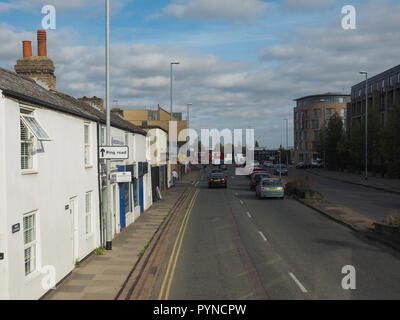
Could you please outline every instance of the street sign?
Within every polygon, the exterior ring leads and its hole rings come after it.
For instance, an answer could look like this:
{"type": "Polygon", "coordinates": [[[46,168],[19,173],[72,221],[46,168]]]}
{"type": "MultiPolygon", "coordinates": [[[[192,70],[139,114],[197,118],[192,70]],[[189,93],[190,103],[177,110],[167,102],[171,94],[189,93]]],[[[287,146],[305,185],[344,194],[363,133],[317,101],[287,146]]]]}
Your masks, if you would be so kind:
{"type": "Polygon", "coordinates": [[[12,233],[15,233],[20,231],[20,223],[19,223],[12,225],[12,233]]]}
{"type": "Polygon", "coordinates": [[[126,172],[117,172],[111,175],[111,180],[113,180],[118,183],[127,183],[132,181],[132,172],[128,171],[126,172]]]}
{"type": "Polygon", "coordinates": [[[100,159],[119,160],[128,159],[129,157],[129,150],[128,146],[102,146],[100,147],[99,148],[99,157],[100,159]]]}

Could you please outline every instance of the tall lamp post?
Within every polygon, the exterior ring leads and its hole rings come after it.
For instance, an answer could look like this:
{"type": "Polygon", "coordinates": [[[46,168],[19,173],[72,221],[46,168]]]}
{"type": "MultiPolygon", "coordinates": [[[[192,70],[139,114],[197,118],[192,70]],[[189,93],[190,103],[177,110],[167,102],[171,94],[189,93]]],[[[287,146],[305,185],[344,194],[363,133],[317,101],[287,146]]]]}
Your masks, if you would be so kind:
{"type": "Polygon", "coordinates": [[[288,168],[288,119],[282,119],[286,121],[286,156],[285,154],[286,160],[286,164],[288,168]]]}
{"type": "MultiPolygon", "coordinates": [[[[320,99],[320,103],[321,101],[323,104],[323,120],[324,130],[327,130],[326,129],[326,107],[325,104],[326,100],[324,99],[320,99]]],[[[324,148],[323,152],[324,162],[324,169],[326,169],[326,153],[325,151],[326,147],[325,142],[324,140],[324,145],[323,149],[324,148]]],[[[325,131],[325,135],[326,133],[326,131],[325,131]]]]}
{"type": "Polygon", "coordinates": [[[365,180],[369,179],[368,178],[368,72],[364,71],[361,71],[360,74],[364,74],[365,76],[365,96],[366,100],[365,117],[365,180]]]}
{"type": "MultiPolygon", "coordinates": [[[[106,0],[106,53],[105,51],[106,59],[106,133],[107,145],[111,145],[110,132],[110,0],[106,0]]],[[[111,199],[110,176],[110,160],[106,160],[106,179],[107,199],[106,222],[106,250],[112,250],[112,226],[111,203],[111,199]]]]}
{"type": "MultiPolygon", "coordinates": [[[[170,65],[170,126],[172,121],[173,105],[173,75],[172,73],[173,69],[173,65],[177,65],[181,63],[177,62],[171,62],[170,65]]],[[[177,147],[176,142],[175,140],[172,144],[172,145],[169,146],[170,156],[173,154],[177,155],[177,147]],[[174,148],[174,151],[171,155],[172,148],[174,148]]],[[[168,131],[169,143],[171,143],[171,133],[169,129],[168,131]]],[[[173,160],[176,161],[176,159],[173,160]]]]}
{"type": "MultiPolygon", "coordinates": [[[[189,126],[189,107],[193,105],[192,103],[188,103],[187,106],[187,129],[191,128],[189,126]]],[[[188,133],[189,135],[189,132],[188,133]]]]}
{"type": "Polygon", "coordinates": [[[187,152],[188,162],[188,167],[189,165],[190,149],[189,142],[190,138],[189,133],[189,107],[192,106],[192,103],[188,103],[187,106],[187,142],[188,148],[187,152]]]}
{"type": "Polygon", "coordinates": [[[177,65],[181,64],[178,62],[171,62],[170,65],[170,121],[172,121],[173,105],[173,76],[172,72],[173,68],[173,65],[177,65]]]}

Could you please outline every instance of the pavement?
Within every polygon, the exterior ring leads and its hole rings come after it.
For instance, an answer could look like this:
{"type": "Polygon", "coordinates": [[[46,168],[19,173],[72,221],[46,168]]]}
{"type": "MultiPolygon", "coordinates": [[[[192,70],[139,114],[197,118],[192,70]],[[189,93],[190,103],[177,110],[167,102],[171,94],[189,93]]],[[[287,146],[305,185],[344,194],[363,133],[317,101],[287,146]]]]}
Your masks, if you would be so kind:
{"type": "MultiPolygon", "coordinates": [[[[362,237],[356,232],[326,218],[310,208],[290,198],[284,200],[266,199],[260,200],[256,198],[254,192],[248,190],[248,177],[234,176],[233,169],[229,169],[228,189],[208,189],[206,179],[202,180],[196,187],[199,191],[192,210],[185,223],[184,232],[180,234],[180,246],[175,251],[175,265],[168,280],[170,284],[167,299],[226,299],[231,300],[268,299],[400,299],[400,257],[397,252],[378,243],[362,237]],[[349,265],[355,268],[356,290],[349,290],[342,287],[342,282],[344,277],[343,268],[349,265]]],[[[160,272],[150,298],[157,298],[167,274],[160,272]]],[[[171,243],[171,250],[165,255],[162,264],[167,265],[174,251],[171,243]]]]}
{"type": "Polygon", "coordinates": [[[153,204],[147,212],[142,215],[113,241],[113,251],[105,251],[103,255],[91,255],[77,267],[72,272],[56,289],[49,292],[43,299],[46,300],[111,300],[115,299],[127,279],[139,261],[144,249],[153,237],[171,210],[186,190],[200,175],[200,171],[193,171],[177,181],[177,186],[166,191],[163,195],[163,199],[153,204]]]}
{"type": "Polygon", "coordinates": [[[306,171],[310,173],[334,180],[358,185],[379,190],[400,194],[400,179],[393,179],[374,177],[369,176],[366,181],[363,176],[344,172],[336,171],[332,171],[320,169],[307,169],[306,171]]]}

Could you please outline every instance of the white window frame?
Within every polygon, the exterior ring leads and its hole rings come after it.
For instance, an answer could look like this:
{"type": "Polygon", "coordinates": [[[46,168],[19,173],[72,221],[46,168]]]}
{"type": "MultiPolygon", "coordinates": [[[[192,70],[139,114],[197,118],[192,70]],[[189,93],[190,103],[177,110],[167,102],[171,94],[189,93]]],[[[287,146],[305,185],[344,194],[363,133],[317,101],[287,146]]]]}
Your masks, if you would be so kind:
{"type": "Polygon", "coordinates": [[[38,233],[38,211],[33,211],[23,215],[23,230],[24,252],[24,262],[25,278],[29,278],[33,276],[38,270],[39,262],[39,256],[38,233]],[[25,251],[30,248],[31,250],[33,247],[34,257],[34,265],[32,269],[29,273],[26,273],[26,260],[25,251]],[[25,234],[27,230],[31,230],[32,228],[34,232],[34,239],[26,244],[25,240],[25,234]],[[33,216],[34,218],[34,222],[33,227],[29,229],[25,229],[25,223],[24,223],[26,218],[32,217],[33,216]]]}
{"type": "Polygon", "coordinates": [[[35,147],[35,138],[31,131],[29,129],[21,119],[20,121],[20,167],[23,173],[26,172],[30,172],[34,170],[35,170],[35,156],[33,151],[35,147]],[[22,139],[22,131],[25,130],[26,132],[27,139],[25,140],[22,139]],[[22,152],[23,146],[27,149],[27,153],[25,156],[22,152]],[[23,163],[26,163],[26,166],[23,165],[23,163]],[[24,160],[26,156],[27,159],[23,161],[24,160]]]}
{"type": "Polygon", "coordinates": [[[34,115],[30,114],[20,114],[20,118],[21,120],[32,134],[35,136],[38,141],[51,141],[51,139],[47,132],[46,131],[40,123],[35,117],[34,115]],[[37,133],[37,132],[33,126],[29,123],[27,119],[29,119],[29,118],[34,120],[36,123],[36,124],[43,132],[47,137],[44,137],[37,133]]]}
{"type": "Polygon", "coordinates": [[[93,232],[93,195],[93,191],[87,191],[85,195],[85,232],[86,236],[90,236],[93,232]]]}
{"type": "Polygon", "coordinates": [[[91,167],[92,165],[92,146],[91,142],[92,137],[91,128],[91,123],[89,122],[84,122],[84,162],[86,167],[91,167]],[[86,127],[88,131],[87,132],[87,142],[86,139],[86,127]]]}

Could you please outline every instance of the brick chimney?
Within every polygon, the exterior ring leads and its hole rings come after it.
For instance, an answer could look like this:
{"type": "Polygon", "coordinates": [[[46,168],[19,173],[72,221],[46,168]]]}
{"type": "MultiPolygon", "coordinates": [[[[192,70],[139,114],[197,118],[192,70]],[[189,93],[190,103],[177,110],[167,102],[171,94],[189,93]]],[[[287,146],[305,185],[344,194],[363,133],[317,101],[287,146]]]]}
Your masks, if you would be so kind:
{"type": "Polygon", "coordinates": [[[38,50],[38,56],[34,57],[32,55],[32,50],[31,41],[23,41],[23,58],[19,59],[14,67],[17,74],[25,76],[33,79],[39,84],[51,90],[56,90],[56,76],[54,75],[55,69],[53,61],[47,57],[46,30],[37,30],[38,50]]]}
{"type": "Polygon", "coordinates": [[[103,112],[104,110],[104,103],[103,99],[99,98],[95,96],[90,98],[85,96],[81,98],[78,98],[78,100],[85,102],[95,108],[103,112]]]}

